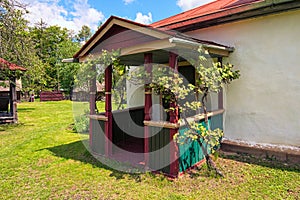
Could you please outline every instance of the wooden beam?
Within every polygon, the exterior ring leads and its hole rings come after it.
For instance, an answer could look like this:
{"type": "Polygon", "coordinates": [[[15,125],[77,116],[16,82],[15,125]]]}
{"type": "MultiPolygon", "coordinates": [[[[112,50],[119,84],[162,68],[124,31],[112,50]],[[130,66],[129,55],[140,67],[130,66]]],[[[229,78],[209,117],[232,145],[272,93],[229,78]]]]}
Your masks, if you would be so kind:
{"type": "MultiPolygon", "coordinates": [[[[179,170],[179,160],[178,162],[179,156],[179,149],[176,141],[174,141],[174,135],[178,132],[178,128],[174,128],[176,129],[170,129],[170,138],[169,136],[170,144],[170,175],[176,177],[178,176],[179,170]]],[[[170,115],[170,123],[177,124],[179,119],[179,111],[178,107],[177,102],[170,102],[170,108],[173,109],[169,111],[170,115]]],[[[172,52],[170,52],[169,57],[169,64],[170,68],[174,69],[175,73],[178,73],[178,55],[172,52]]]]}
{"type": "Polygon", "coordinates": [[[104,115],[89,115],[87,116],[91,119],[93,119],[101,121],[108,121],[108,118],[104,115]]]}
{"type": "Polygon", "coordinates": [[[144,124],[145,126],[158,127],[170,129],[177,129],[181,126],[180,125],[179,123],[174,124],[176,123],[171,123],[167,121],[144,121],[144,124]]]}
{"type": "MultiPolygon", "coordinates": [[[[197,121],[203,120],[205,119],[205,115],[203,114],[198,114],[191,117],[188,117],[187,120],[188,122],[197,121]]],[[[209,112],[207,113],[207,117],[210,117],[224,113],[225,110],[224,109],[220,109],[215,111],[209,112]]],[[[184,121],[180,122],[180,127],[181,127],[186,125],[184,121]]]]}
{"type": "MultiPolygon", "coordinates": [[[[167,121],[144,121],[144,124],[145,126],[158,127],[172,129],[177,129],[181,127],[186,125],[184,121],[176,123],[171,123],[167,121]]],[[[204,114],[198,114],[187,118],[187,120],[188,122],[204,120],[205,118],[204,114]]],[[[220,109],[218,110],[212,111],[207,113],[207,116],[210,117],[218,115],[224,113],[225,110],[224,109],[220,109]]]]}
{"type": "Polygon", "coordinates": [[[211,48],[207,48],[208,52],[211,54],[213,54],[221,56],[228,57],[230,52],[229,51],[224,49],[225,50],[221,49],[211,48]]]}
{"type": "MultiPolygon", "coordinates": [[[[145,82],[145,99],[144,116],[144,120],[146,121],[150,121],[151,119],[151,110],[150,110],[152,106],[152,90],[149,86],[151,80],[152,66],[153,57],[152,59],[152,53],[145,53],[144,56],[145,69],[148,74],[150,74],[150,76],[145,82]]],[[[144,126],[144,155],[145,167],[147,168],[149,165],[149,131],[150,131],[148,126],[144,126]]]]}
{"type": "Polygon", "coordinates": [[[107,121],[105,121],[105,155],[108,157],[112,155],[112,124],[113,120],[112,115],[112,101],[111,97],[112,81],[112,65],[109,65],[105,70],[105,116],[107,117],[107,121]]]}
{"type": "MultiPolygon", "coordinates": [[[[223,88],[221,88],[218,94],[218,109],[223,109],[224,108],[223,93],[223,88]]],[[[218,57],[218,62],[221,63],[221,68],[223,64],[222,61],[222,57],[218,57]]]]}
{"type": "Polygon", "coordinates": [[[10,84],[10,112],[13,117],[13,123],[17,123],[18,122],[17,107],[17,98],[16,83],[16,79],[14,76],[12,79],[11,77],[10,84]]]}
{"type": "MultiPolygon", "coordinates": [[[[170,69],[171,67],[174,71],[174,73],[178,73],[178,55],[172,52],[170,52],[169,55],[169,63],[170,69]]],[[[170,104],[170,108],[171,108],[175,109],[169,112],[170,114],[170,122],[173,123],[177,123],[179,118],[178,117],[178,106],[176,102],[171,102],[170,104]]]]}
{"type": "MultiPolygon", "coordinates": [[[[94,115],[95,113],[95,109],[96,101],[95,103],[96,97],[96,77],[94,77],[88,82],[90,82],[90,86],[89,90],[91,91],[89,91],[90,97],[89,104],[90,110],[90,115],[94,115]]],[[[93,128],[92,121],[90,118],[89,123],[89,136],[90,140],[89,140],[91,148],[92,146],[93,140],[92,142],[93,134],[93,130],[94,132],[93,128]]],[[[95,71],[95,66],[94,67],[93,65],[92,70],[95,71]]]]}

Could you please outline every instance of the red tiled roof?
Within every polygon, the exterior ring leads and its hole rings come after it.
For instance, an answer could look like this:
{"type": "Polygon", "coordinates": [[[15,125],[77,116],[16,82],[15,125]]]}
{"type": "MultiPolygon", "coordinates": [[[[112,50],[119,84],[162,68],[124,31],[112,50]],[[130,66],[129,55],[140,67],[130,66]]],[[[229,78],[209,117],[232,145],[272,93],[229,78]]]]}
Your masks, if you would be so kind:
{"type": "MultiPolygon", "coordinates": [[[[178,27],[187,25],[190,20],[212,14],[224,11],[230,10],[243,6],[253,4],[255,3],[265,1],[263,0],[216,0],[216,1],[206,4],[179,14],[170,17],[150,24],[150,26],[155,27],[155,28],[168,26],[174,24],[178,24],[177,26],[173,26],[173,28],[177,28],[178,27]],[[181,22],[186,22],[184,23],[181,22]]],[[[225,13],[228,15],[232,14],[231,12],[227,12],[229,13],[225,13]]]]}
{"type": "Polygon", "coordinates": [[[7,69],[7,68],[12,71],[20,70],[22,71],[26,71],[26,69],[15,64],[11,63],[7,61],[2,58],[0,58],[0,69],[7,69]]]}

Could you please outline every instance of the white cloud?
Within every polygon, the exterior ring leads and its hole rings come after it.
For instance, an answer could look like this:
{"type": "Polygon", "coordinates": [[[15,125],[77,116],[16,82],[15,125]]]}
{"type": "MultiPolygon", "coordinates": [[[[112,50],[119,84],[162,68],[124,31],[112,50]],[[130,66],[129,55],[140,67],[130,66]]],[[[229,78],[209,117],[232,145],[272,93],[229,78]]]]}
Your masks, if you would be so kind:
{"type": "Polygon", "coordinates": [[[127,5],[133,2],[134,1],[136,0],[124,0],[122,1],[126,4],[124,5],[127,5]]]}
{"type": "Polygon", "coordinates": [[[215,1],[213,0],[177,0],[177,5],[184,11],[194,8],[198,6],[203,5],[210,2],[215,1]]]}
{"type": "Polygon", "coordinates": [[[103,13],[93,8],[88,4],[87,0],[77,0],[75,4],[74,2],[74,7],[75,11],[70,14],[74,16],[74,20],[72,21],[76,22],[74,23],[80,25],[80,29],[82,25],[88,25],[92,30],[96,30],[99,24],[99,22],[104,20],[105,18],[103,13]]]}
{"type": "Polygon", "coordinates": [[[96,30],[99,23],[105,19],[103,13],[93,8],[88,4],[87,0],[66,1],[68,4],[70,11],[58,4],[64,0],[23,0],[23,2],[29,4],[27,8],[29,10],[29,14],[25,17],[33,24],[38,22],[42,19],[49,25],[58,25],[62,27],[65,27],[76,32],[80,30],[83,25],[88,25],[92,30],[96,30]]]}
{"type": "Polygon", "coordinates": [[[140,12],[139,11],[136,15],[136,19],[133,21],[144,24],[148,24],[152,23],[152,15],[149,11],[148,15],[144,15],[140,12]]]}

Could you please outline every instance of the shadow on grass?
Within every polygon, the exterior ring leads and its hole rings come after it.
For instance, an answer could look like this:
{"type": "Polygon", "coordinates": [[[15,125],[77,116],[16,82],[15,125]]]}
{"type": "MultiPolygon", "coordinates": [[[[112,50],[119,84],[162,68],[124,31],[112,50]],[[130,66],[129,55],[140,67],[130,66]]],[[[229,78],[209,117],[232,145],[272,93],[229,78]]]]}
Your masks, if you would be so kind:
{"type": "MultiPolygon", "coordinates": [[[[127,172],[120,171],[113,169],[114,164],[115,165],[122,165],[122,164],[116,161],[105,158],[102,157],[97,159],[92,155],[90,153],[86,148],[84,144],[84,142],[89,142],[86,140],[82,141],[78,141],[49,148],[45,148],[55,154],[57,156],[62,157],[68,159],[76,160],[81,162],[90,164],[94,166],[94,167],[106,169],[111,171],[110,177],[115,177],[117,180],[121,179],[125,179],[123,178],[128,177],[137,182],[141,182],[141,178],[140,174],[127,172]],[[104,161],[104,163],[109,163],[111,167],[108,166],[99,161],[100,160],[104,161]]],[[[45,149],[41,149],[39,150],[43,150],[45,149]]]]}
{"type": "MultiPolygon", "coordinates": [[[[219,158],[245,163],[252,165],[260,166],[273,169],[286,171],[300,173],[300,163],[296,164],[292,163],[288,163],[270,158],[261,158],[248,154],[242,153],[235,153],[229,154],[225,152],[221,152],[218,156],[219,158]]],[[[203,163],[203,164],[193,168],[185,173],[191,178],[203,177],[208,178],[222,178],[221,176],[217,175],[217,173],[213,170],[209,170],[206,163],[203,163]]],[[[222,165],[222,161],[216,161],[218,162],[217,167],[222,171],[224,170],[218,165],[222,165]]]]}
{"type": "Polygon", "coordinates": [[[28,107],[24,108],[19,108],[18,106],[18,111],[21,112],[31,112],[35,110],[35,108],[28,107]]]}
{"type": "Polygon", "coordinates": [[[243,153],[236,154],[230,155],[225,154],[227,153],[222,153],[221,152],[220,157],[224,159],[228,159],[236,161],[250,164],[257,165],[264,167],[272,168],[275,169],[279,169],[287,171],[296,172],[300,173],[300,164],[288,163],[270,158],[260,158],[249,154],[243,153]]]}
{"type": "Polygon", "coordinates": [[[24,126],[24,123],[5,123],[1,124],[0,122],[0,132],[9,131],[7,130],[12,129],[18,127],[24,126]]]}

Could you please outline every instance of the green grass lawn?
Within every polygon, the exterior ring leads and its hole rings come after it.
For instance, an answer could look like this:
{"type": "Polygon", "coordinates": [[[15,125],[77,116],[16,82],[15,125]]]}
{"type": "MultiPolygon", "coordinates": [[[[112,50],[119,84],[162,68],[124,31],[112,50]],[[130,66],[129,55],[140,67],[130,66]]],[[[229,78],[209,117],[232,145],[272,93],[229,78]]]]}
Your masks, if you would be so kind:
{"type": "Polygon", "coordinates": [[[267,160],[259,160],[244,156],[221,157],[217,160],[217,164],[226,176],[223,178],[217,178],[209,175],[205,167],[199,171],[188,174],[172,182],[161,175],[145,174],[130,174],[113,170],[103,165],[90,155],[81,141],[87,139],[87,135],[80,135],[72,131],[73,115],[71,101],[62,101],[60,102],[46,102],[22,103],[18,105],[19,125],[0,125],[0,199],[133,199],[300,199],[300,171],[298,167],[293,167],[267,160]]]}

